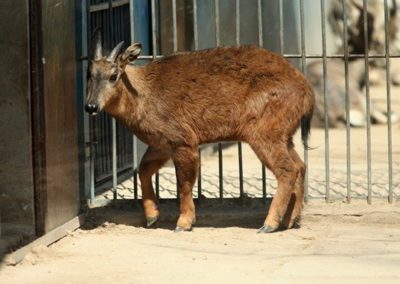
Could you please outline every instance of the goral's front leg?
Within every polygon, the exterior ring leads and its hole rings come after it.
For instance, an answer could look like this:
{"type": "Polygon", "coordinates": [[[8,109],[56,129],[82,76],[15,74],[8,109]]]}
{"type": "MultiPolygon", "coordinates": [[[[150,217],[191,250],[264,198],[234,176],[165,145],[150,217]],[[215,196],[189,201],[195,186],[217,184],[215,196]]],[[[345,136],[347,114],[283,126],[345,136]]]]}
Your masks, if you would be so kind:
{"type": "Polygon", "coordinates": [[[190,231],[196,220],[195,213],[195,207],[192,196],[192,189],[197,177],[199,166],[199,158],[197,145],[195,146],[182,146],[175,149],[172,158],[175,164],[177,181],[179,197],[180,197],[180,214],[175,231],[177,232],[184,231],[190,231]]]}
{"type": "Polygon", "coordinates": [[[157,200],[154,191],[152,183],[152,175],[156,173],[168,160],[170,156],[167,151],[160,149],[156,149],[152,147],[149,147],[143,157],[140,164],[139,169],[139,177],[141,181],[142,195],[143,207],[145,215],[147,228],[151,226],[158,221],[159,217],[159,211],[157,205],[157,200]]]}

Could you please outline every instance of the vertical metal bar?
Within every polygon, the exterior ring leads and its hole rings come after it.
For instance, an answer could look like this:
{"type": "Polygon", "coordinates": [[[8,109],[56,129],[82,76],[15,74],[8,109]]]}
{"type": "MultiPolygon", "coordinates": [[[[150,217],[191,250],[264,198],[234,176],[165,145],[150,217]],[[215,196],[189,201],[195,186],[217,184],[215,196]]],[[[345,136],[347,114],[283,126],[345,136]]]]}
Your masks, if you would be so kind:
{"type": "Polygon", "coordinates": [[[198,26],[198,20],[197,9],[198,11],[197,4],[197,0],[193,0],[193,14],[194,32],[194,49],[197,50],[198,50],[199,46],[198,26]]]}
{"type": "MultiPolygon", "coordinates": [[[[242,147],[242,143],[238,141],[238,153],[239,173],[239,196],[242,197],[244,196],[244,191],[243,172],[243,164],[242,147]]],[[[236,45],[240,45],[240,0],[236,0],[236,27],[236,45]]]]}
{"type": "Polygon", "coordinates": [[[263,200],[265,204],[267,200],[267,192],[266,175],[266,171],[265,166],[262,166],[262,188],[263,200]]]}
{"type": "MultiPolygon", "coordinates": [[[[222,147],[222,143],[218,143],[218,151],[219,171],[219,198],[222,199],[223,197],[223,158],[222,147]]],[[[219,46],[220,44],[220,36],[219,17],[219,0],[215,0],[215,27],[216,45],[219,46]]]]}
{"type": "MultiPolygon", "coordinates": [[[[198,25],[197,6],[197,0],[193,0],[193,15],[194,35],[194,49],[198,51],[199,46],[198,35],[198,25]]],[[[197,184],[198,188],[198,194],[197,192],[198,199],[197,201],[199,206],[200,205],[202,193],[202,169],[201,164],[202,158],[201,154],[201,150],[200,146],[198,150],[199,160],[199,167],[197,184]]]]}
{"type": "MultiPolygon", "coordinates": [[[[139,202],[138,201],[138,194],[137,173],[138,162],[137,155],[137,138],[134,134],[132,137],[133,155],[133,159],[132,157],[133,165],[132,163],[133,169],[133,191],[135,203],[139,202]]],[[[130,0],[130,20],[131,38],[131,42],[135,42],[135,35],[134,26],[135,28],[134,21],[134,5],[133,0],[130,0]]]]}
{"type": "Polygon", "coordinates": [[[97,137],[96,132],[96,126],[95,128],[96,122],[95,117],[91,116],[90,117],[90,203],[92,204],[94,203],[95,195],[95,160],[96,148],[95,150],[97,137]]]}
{"type": "Polygon", "coordinates": [[[135,136],[133,136],[133,185],[134,199],[137,203],[138,199],[138,181],[137,176],[138,166],[138,162],[137,143],[137,137],[135,136]]]}
{"type": "MultiPolygon", "coordinates": [[[[91,54],[91,46],[90,37],[91,33],[90,28],[90,5],[89,1],[83,1],[81,6],[82,10],[82,15],[81,13],[82,20],[81,25],[82,29],[81,40],[82,54],[83,58],[86,54],[87,59],[82,62],[81,70],[81,74],[82,88],[81,90],[84,95],[81,103],[81,107],[85,106],[84,105],[84,99],[86,92],[86,73],[89,66],[89,61],[91,54]]],[[[89,146],[89,158],[88,169],[86,165],[84,166],[83,175],[84,179],[83,183],[84,187],[84,193],[83,198],[87,199],[90,205],[93,201],[94,195],[94,181],[92,190],[92,177],[94,180],[94,176],[92,176],[91,168],[92,152],[92,142],[91,133],[90,118],[86,120],[86,117],[82,117],[82,123],[83,134],[81,138],[83,139],[82,143],[84,148],[82,152],[83,158],[86,158],[86,146],[89,146]],[[86,145],[86,139],[89,138],[89,145],[86,145]],[[85,133],[89,134],[87,137],[85,133]],[[89,186],[87,188],[87,181],[89,186]]]]}
{"type": "Polygon", "coordinates": [[[178,43],[177,26],[177,13],[176,0],[172,0],[172,6],[173,30],[173,50],[175,53],[178,49],[178,43]]]}
{"type": "Polygon", "coordinates": [[[235,8],[236,19],[235,24],[236,22],[236,45],[239,45],[240,43],[240,0],[236,0],[236,10],[235,8]]]}
{"type": "Polygon", "coordinates": [[[392,157],[392,135],[391,104],[391,82],[390,65],[390,61],[389,34],[389,16],[388,5],[387,0],[384,0],[385,14],[385,51],[386,73],[386,78],[387,100],[387,105],[388,121],[387,125],[388,133],[388,199],[389,203],[393,203],[393,171],[392,164],[393,166],[392,157]]]}
{"type": "Polygon", "coordinates": [[[261,0],[257,0],[258,18],[258,43],[260,47],[263,47],[263,36],[262,15],[262,9],[261,0]]]}
{"type": "MultiPolygon", "coordinates": [[[[301,63],[303,75],[304,74],[306,73],[306,48],[305,33],[305,29],[304,8],[304,0],[300,0],[300,28],[301,50],[301,59],[302,65],[301,63]]],[[[309,199],[308,182],[309,175],[308,162],[308,150],[306,146],[304,149],[304,162],[306,166],[306,170],[304,182],[304,202],[308,203],[309,199]]]]}
{"type": "Polygon", "coordinates": [[[301,48],[302,72],[304,73],[306,70],[305,66],[306,54],[305,32],[305,28],[304,7],[304,0],[300,0],[300,32],[301,48]]]}
{"type": "Polygon", "coordinates": [[[151,0],[151,20],[152,26],[152,50],[153,58],[155,61],[157,54],[157,39],[156,14],[156,0],[151,0]]]}
{"type": "Polygon", "coordinates": [[[280,51],[283,56],[285,50],[284,43],[284,28],[283,11],[283,5],[282,0],[279,0],[279,24],[280,32],[279,30],[280,40],[280,51]]]}
{"type": "Polygon", "coordinates": [[[342,0],[343,20],[343,37],[344,49],[345,71],[345,97],[346,119],[346,160],[347,182],[347,192],[346,199],[349,204],[352,198],[351,193],[351,143],[350,120],[350,105],[349,82],[349,54],[348,43],[347,16],[346,5],[345,0],[342,0]]]}
{"type": "Polygon", "coordinates": [[[321,15],[322,37],[322,45],[323,67],[323,80],[324,102],[324,114],[325,146],[325,166],[326,188],[326,201],[329,202],[330,200],[330,178],[329,149],[329,139],[328,116],[328,108],[327,85],[327,65],[326,42],[326,25],[325,4],[325,0],[321,0],[321,15]]]}
{"type": "MultiPolygon", "coordinates": [[[[257,4],[258,24],[258,43],[260,47],[263,47],[263,33],[262,8],[262,4],[261,0],[257,0],[257,4]]],[[[267,193],[266,174],[266,169],[264,165],[262,163],[261,167],[262,171],[262,198],[264,203],[266,203],[267,199],[267,193]]]]}
{"type": "Polygon", "coordinates": [[[117,199],[117,148],[116,150],[117,146],[116,127],[116,121],[113,117],[112,119],[112,174],[113,194],[113,198],[114,200],[117,199]]]}
{"type": "Polygon", "coordinates": [[[157,172],[155,176],[155,186],[156,196],[158,200],[160,197],[160,188],[159,183],[160,185],[159,180],[159,173],[157,172]]]}
{"type": "MultiPolygon", "coordinates": [[[[152,52],[153,60],[155,60],[157,56],[158,49],[157,36],[157,31],[156,12],[156,0],[151,0],[151,13],[152,33],[152,52]]],[[[158,190],[159,192],[159,173],[158,171],[155,175],[155,180],[156,194],[158,190]]],[[[179,196],[178,192],[177,194],[177,198],[179,196]]]]}
{"type": "Polygon", "coordinates": [[[108,0],[109,9],[108,7],[109,19],[110,23],[109,24],[109,32],[110,44],[110,48],[112,48],[115,43],[114,40],[114,22],[112,2],[113,2],[112,0],[108,0]]]}
{"type": "Polygon", "coordinates": [[[243,162],[242,147],[242,143],[240,142],[238,142],[238,153],[239,171],[239,189],[240,197],[243,197],[244,195],[244,186],[243,169],[243,162]]]}
{"type": "Polygon", "coordinates": [[[135,34],[134,29],[135,25],[134,24],[134,11],[135,13],[134,6],[134,0],[130,0],[129,2],[130,14],[130,31],[131,43],[134,42],[135,38],[135,34]]]}
{"type": "MultiPolygon", "coordinates": [[[[158,170],[155,174],[155,185],[156,197],[159,198],[160,194],[159,178],[160,174],[158,170]]],[[[177,199],[179,195],[177,192],[177,199]]]]}
{"type": "MultiPolygon", "coordinates": [[[[116,122],[115,118],[111,118],[112,124],[112,173],[113,195],[113,199],[116,200],[117,198],[117,145],[116,122]]],[[[109,29],[110,27],[109,33],[110,31],[110,47],[112,47],[114,43],[114,20],[113,13],[112,0],[108,0],[109,7],[109,11],[108,9],[109,14],[110,24],[109,29]]]]}
{"type": "Polygon", "coordinates": [[[201,151],[200,146],[198,150],[199,158],[199,162],[198,177],[198,181],[197,179],[198,185],[197,195],[198,197],[198,203],[199,205],[201,201],[202,191],[202,170],[201,163],[202,159],[201,155],[201,151]]]}
{"type": "Polygon", "coordinates": [[[220,44],[220,35],[219,18],[219,0],[215,0],[215,26],[216,46],[219,46],[220,44]]]}
{"type": "Polygon", "coordinates": [[[223,181],[223,158],[222,147],[222,143],[218,143],[218,152],[219,170],[219,198],[222,199],[223,197],[223,190],[224,186],[223,181]]]}
{"type": "MultiPolygon", "coordinates": [[[[90,150],[89,148],[90,154],[90,160],[89,164],[90,170],[90,197],[89,195],[90,200],[90,204],[94,204],[95,194],[95,178],[94,174],[95,162],[95,151],[96,153],[95,146],[96,133],[95,130],[95,117],[90,116],[89,119],[89,140],[90,146],[89,144],[90,150]]],[[[91,18],[90,5],[90,1],[86,1],[87,28],[87,34],[90,35],[94,31],[91,31],[91,18]]],[[[91,58],[92,54],[91,55],[92,50],[91,49],[92,45],[91,38],[89,35],[88,40],[88,57],[91,58]]]]}
{"type": "Polygon", "coordinates": [[[366,113],[367,131],[366,136],[367,134],[367,165],[368,193],[367,200],[368,204],[371,204],[372,187],[372,183],[371,179],[372,175],[371,170],[371,130],[370,107],[370,99],[369,76],[369,49],[368,42],[369,44],[368,31],[368,25],[367,0],[363,0],[363,17],[364,37],[365,55],[364,53],[365,67],[365,80],[366,84],[365,88],[366,94],[366,113]]]}

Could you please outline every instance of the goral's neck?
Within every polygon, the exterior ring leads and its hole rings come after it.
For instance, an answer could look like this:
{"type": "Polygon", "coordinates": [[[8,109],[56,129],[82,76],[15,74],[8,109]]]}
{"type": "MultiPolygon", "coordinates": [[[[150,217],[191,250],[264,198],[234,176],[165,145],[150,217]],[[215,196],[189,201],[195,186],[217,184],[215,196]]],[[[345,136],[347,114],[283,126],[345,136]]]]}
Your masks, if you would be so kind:
{"type": "Polygon", "coordinates": [[[140,119],[140,100],[137,92],[128,79],[125,73],[121,75],[121,79],[116,88],[116,93],[114,97],[110,103],[105,107],[105,111],[115,118],[127,127],[132,129],[135,125],[140,119]]]}

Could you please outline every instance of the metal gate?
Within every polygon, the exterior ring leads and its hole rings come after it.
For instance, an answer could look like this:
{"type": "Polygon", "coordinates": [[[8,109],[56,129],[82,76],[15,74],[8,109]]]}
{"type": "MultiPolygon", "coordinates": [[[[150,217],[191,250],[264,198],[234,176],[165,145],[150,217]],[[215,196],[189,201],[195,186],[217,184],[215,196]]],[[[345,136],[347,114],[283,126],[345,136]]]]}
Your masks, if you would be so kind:
{"type": "MultiPolygon", "coordinates": [[[[103,182],[112,178],[113,172],[120,174],[131,168],[133,148],[132,143],[132,135],[122,126],[116,123],[114,119],[102,112],[98,118],[91,120],[91,127],[94,135],[92,143],[94,150],[92,154],[94,157],[94,183],[98,185],[103,182]]],[[[91,0],[88,13],[89,25],[88,34],[92,34],[94,30],[98,28],[101,30],[104,47],[109,50],[113,48],[119,41],[125,41],[124,47],[129,46],[131,34],[130,27],[130,9],[128,0],[111,1],[97,0],[91,0]]]]}
{"type": "MultiPolygon", "coordinates": [[[[383,21],[383,48],[380,53],[371,53],[369,49],[371,45],[371,26],[373,21],[369,10],[370,0],[357,0],[360,16],[357,23],[364,48],[351,50],[349,40],[351,31],[345,27],[339,31],[343,45],[341,49],[331,52],[327,34],[328,25],[331,15],[326,13],[335,4],[341,13],[335,14],[344,27],[348,26],[350,21],[347,2],[343,0],[321,1],[301,0],[297,1],[237,0],[218,0],[190,1],[176,0],[162,1],[152,0],[110,1],[91,0],[88,15],[90,26],[89,33],[98,26],[103,26],[104,45],[110,48],[122,39],[127,43],[138,41],[145,45],[139,61],[145,63],[170,52],[200,49],[222,45],[255,44],[280,53],[307,74],[307,64],[312,61],[321,61],[323,124],[323,162],[321,167],[314,171],[308,167],[305,188],[306,201],[314,196],[311,191],[319,192],[319,196],[329,201],[338,198],[334,193],[335,186],[343,188],[341,197],[349,202],[353,198],[366,198],[369,204],[374,196],[387,198],[390,203],[398,196],[399,180],[393,180],[394,167],[400,167],[393,159],[392,94],[390,67],[391,62],[400,55],[391,53],[389,36],[390,22],[396,2],[387,0],[375,1],[380,3],[383,21]],[[345,162],[344,169],[337,175],[338,170],[332,168],[332,148],[329,125],[330,97],[329,67],[331,60],[340,60],[343,64],[345,117],[350,118],[351,112],[351,100],[349,86],[351,74],[349,68],[352,61],[357,59],[362,60],[365,71],[364,77],[365,131],[365,169],[360,170],[352,168],[352,139],[361,137],[354,137],[349,118],[345,120],[344,147],[345,162]],[[374,182],[371,136],[372,121],[369,72],[370,60],[379,60],[385,65],[387,126],[385,136],[386,168],[376,172],[380,182],[374,182]]],[[[126,170],[134,177],[129,186],[135,200],[139,199],[136,168],[140,154],[137,141],[112,119],[103,114],[97,121],[91,121],[92,192],[90,196],[93,202],[95,195],[95,184],[112,177],[112,198],[119,199],[117,182],[119,174],[126,170]]],[[[248,176],[244,173],[243,150],[243,143],[237,143],[237,194],[226,194],[227,179],[224,164],[224,143],[218,143],[213,147],[217,152],[218,167],[213,175],[217,177],[215,198],[223,198],[227,196],[244,197],[248,195],[245,188],[249,186],[248,176]]],[[[260,192],[257,196],[264,200],[274,192],[274,182],[272,177],[260,163],[258,176],[249,177],[255,181],[260,192]],[[267,184],[272,184],[271,190],[267,192],[267,184]]],[[[162,188],[161,182],[173,183],[173,170],[155,176],[155,188],[158,197],[162,188]]],[[[202,174],[201,167],[197,187],[194,195],[199,198],[204,194],[204,183],[210,184],[210,174],[202,174]]],[[[309,164],[309,152],[304,150],[304,161],[309,164]]]]}

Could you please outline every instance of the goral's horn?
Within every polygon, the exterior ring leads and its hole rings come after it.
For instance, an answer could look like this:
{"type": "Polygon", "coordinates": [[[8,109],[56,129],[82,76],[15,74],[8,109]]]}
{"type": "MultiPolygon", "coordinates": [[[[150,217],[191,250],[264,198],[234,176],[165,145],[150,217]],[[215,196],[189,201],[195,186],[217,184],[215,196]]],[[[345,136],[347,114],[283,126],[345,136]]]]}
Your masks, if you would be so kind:
{"type": "Polygon", "coordinates": [[[110,62],[115,62],[116,59],[119,54],[124,43],[122,40],[112,51],[109,55],[106,60],[110,62]]]}
{"type": "Polygon", "coordinates": [[[97,28],[94,33],[93,39],[92,41],[94,44],[94,60],[97,61],[101,59],[103,57],[102,52],[101,34],[101,30],[98,28],[97,28]]]}

